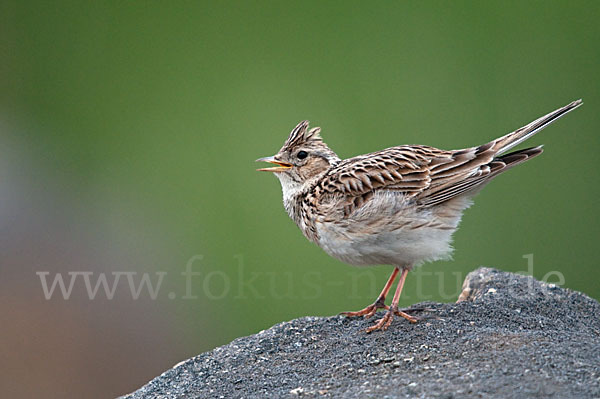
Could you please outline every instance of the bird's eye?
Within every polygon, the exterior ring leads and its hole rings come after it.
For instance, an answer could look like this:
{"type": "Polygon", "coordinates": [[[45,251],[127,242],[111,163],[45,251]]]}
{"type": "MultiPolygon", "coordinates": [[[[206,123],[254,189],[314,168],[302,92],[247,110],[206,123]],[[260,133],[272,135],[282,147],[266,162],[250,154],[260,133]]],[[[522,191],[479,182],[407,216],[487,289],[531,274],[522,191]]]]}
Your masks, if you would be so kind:
{"type": "Polygon", "coordinates": [[[300,151],[297,153],[297,157],[300,159],[305,159],[308,155],[309,154],[305,151],[300,151]]]}

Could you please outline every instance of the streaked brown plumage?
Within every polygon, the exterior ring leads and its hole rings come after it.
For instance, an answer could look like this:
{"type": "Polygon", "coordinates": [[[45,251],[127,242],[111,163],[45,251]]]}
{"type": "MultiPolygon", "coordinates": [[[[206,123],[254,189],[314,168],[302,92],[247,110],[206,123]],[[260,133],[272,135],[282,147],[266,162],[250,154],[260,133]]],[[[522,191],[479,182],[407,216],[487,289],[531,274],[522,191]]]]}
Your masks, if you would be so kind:
{"type": "Polygon", "coordinates": [[[372,316],[378,308],[386,308],[389,312],[367,331],[388,327],[395,313],[413,322],[415,318],[399,311],[397,305],[406,275],[411,268],[424,262],[447,258],[451,252],[451,236],[458,226],[463,212],[471,203],[471,199],[482,187],[499,174],[542,153],[541,146],[505,153],[583,103],[577,100],[542,117],[513,132],[482,145],[465,149],[448,151],[421,145],[403,145],[342,160],[322,141],[319,128],[309,129],[308,121],[303,121],[293,129],[280,151],[274,156],[257,160],[273,163],[279,167],[258,170],[275,172],[282,185],[285,209],[307,238],[321,247],[330,255],[345,262],[358,265],[383,264],[395,265],[394,272],[375,303],[358,312],[345,312],[350,316],[372,316]],[[384,300],[399,270],[402,274],[390,308],[385,305],[384,300]]]}

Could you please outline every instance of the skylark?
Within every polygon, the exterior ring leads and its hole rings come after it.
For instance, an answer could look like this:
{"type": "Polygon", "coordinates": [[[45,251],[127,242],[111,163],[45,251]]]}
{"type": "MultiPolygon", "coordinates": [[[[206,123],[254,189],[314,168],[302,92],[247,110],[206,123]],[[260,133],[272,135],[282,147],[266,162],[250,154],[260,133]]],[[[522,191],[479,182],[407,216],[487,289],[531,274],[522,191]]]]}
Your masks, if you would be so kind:
{"type": "Polygon", "coordinates": [[[342,313],[348,316],[373,316],[380,307],[388,311],[367,332],[388,328],[395,314],[415,323],[416,318],[398,309],[399,299],[407,273],[414,267],[423,263],[448,258],[452,252],[451,239],[459,224],[463,211],[471,205],[473,196],[493,178],[511,168],[541,154],[541,146],[505,153],[583,103],[577,100],[542,117],[511,133],[476,147],[448,151],[422,145],[403,145],[343,160],[322,141],[319,127],[309,129],[309,121],[302,121],[293,129],[283,146],[276,155],[256,160],[271,163],[278,166],[257,170],[274,172],[281,182],[284,206],[291,219],[298,225],[305,237],[319,246],[332,257],[353,265],[386,264],[395,267],[376,302],[359,311],[342,313]],[[385,299],[399,272],[400,277],[391,305],[385,306],[385,299]]]}

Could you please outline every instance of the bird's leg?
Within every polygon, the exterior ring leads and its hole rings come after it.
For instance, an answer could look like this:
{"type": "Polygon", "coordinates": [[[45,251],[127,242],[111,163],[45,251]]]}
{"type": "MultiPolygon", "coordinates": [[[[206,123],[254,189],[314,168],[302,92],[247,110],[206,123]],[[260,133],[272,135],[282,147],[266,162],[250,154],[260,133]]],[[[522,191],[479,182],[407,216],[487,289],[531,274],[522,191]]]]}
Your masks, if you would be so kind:
{"type": "Polygon", "coordinates": [[[398,309],[398,305],[400,296],[409,268],[403,268],[391,305],[383,317],[377,321],[377,323],[366,330],[367,333],[380,329],[386,330],[392,322],[394,314],[398,315],[405,318],[414,324],[417,320],[416,318],[407,314],[403,312],[398,309]]]}
{"type": "Polygon", "coordinates": [[[359,311],[353,312],[343,312],[340,314],[350,317],[364,316],[366,318],[373,316],[379,308],[389,309],[389,307],[385,305],[385,299],[399,271],[399,267],[395,267],[392,273],[383,289],[377,299],[374,303],[359,311]]]}

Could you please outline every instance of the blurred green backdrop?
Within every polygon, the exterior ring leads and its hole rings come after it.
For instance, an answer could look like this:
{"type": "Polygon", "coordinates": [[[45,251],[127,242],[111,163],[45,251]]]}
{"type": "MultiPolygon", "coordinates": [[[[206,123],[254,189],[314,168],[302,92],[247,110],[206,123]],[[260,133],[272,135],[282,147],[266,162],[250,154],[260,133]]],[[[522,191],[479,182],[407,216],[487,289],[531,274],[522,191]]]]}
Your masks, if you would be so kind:
{"type": "Polygon", "coordinates": [[[401,306],[425,300],[455,301],[464,275],[482,264],[510,271],[528,271],[527,254],[533,254],[533,276],[545,278],[600,299],[600,275],[595,248],[599,237],[598,183],[600,34],[600,4],[596,1],[500,1],[359,2],[355,1],[41,2],[4,1],[0,6],[0,193],[2,340],[6,346],[0,385],[14,396],[112,397],[132,390],[180,360],[292,318],[360,309],[372,301],[388,276],[389,268],[357,269],[335,261],[305,239],[283,211],[279,181],[255,170],[254,159],[275,153],[299,120],[309,119],[339,156],[346,157],[410,142],[450,149],[480,144],[515,129],[579,97],[586,104],[533,139],[531,145],[545,144],[545,155],[498,178],[478,196],[455,237],[455,260],[426,265],[409,276],[401,306]],[[113,299],[89,299],[80,279],[69,300],[44,298],[38,271],[101,273],[122,271],[165,275],[155,301],[144,292],[134,301],[123,279],[113,299]],[[189,287],[183,275],[188,263],[195,274],[189,287]]]}

